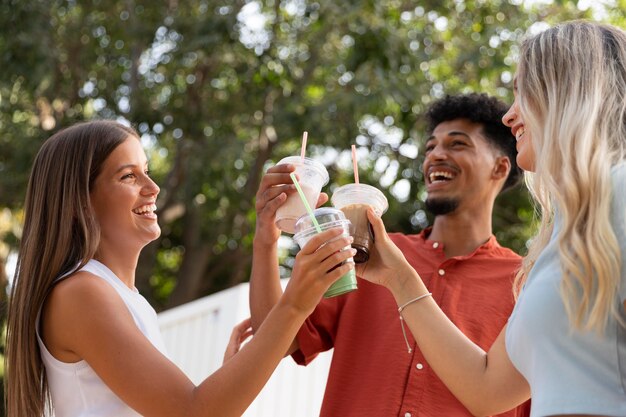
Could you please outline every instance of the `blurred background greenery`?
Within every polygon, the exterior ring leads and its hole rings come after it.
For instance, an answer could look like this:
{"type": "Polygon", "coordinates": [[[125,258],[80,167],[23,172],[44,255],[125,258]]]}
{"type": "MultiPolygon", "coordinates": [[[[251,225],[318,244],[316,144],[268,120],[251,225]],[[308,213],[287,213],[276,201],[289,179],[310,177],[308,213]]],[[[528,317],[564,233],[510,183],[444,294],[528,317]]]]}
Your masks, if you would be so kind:
{"type": "MultiPolygon", "coordinates": [[[[31,162],[42,141],[61,128],[83,119],[108,118],[126,121],[139,131],[151,161],[151,169],[162,190],[158,203],[162,237],[143,251],[137,277],[137,287],[159,311],[246,281],[249,277],[254,219],[254,195],[264,170],[284,156],[298,154],[302,132],[309,131],[308,155],[326,164],[332,181],[325,189],[326,193],[351,180],[350,144],[357,144],[361,181],[381,188],[390,200],[390,209],[384,217],[389,231],[418,232],[431,221],[423,209],[424,189],[420,169],[424,131],[421,114],[432,101],[448,93],[486,92],[512,102],[511,86],[520,39],[558,22],[582,17],[625,26],[626,0],[587,1],[509,0],[347,0],[343,1],[271,0],[165,0],[1,0],[0,5],[0,292],[3,323],[7,293],[19,238],[23,198],[31,162]]],[[[500,196],[494,216],[494,230],[500,242],[522,254],[533,231],[533,210],[522,185],[500,196]]],[[[281,274],[289,276],[295,250],[288,236],[281,239],[281,274]]]]}

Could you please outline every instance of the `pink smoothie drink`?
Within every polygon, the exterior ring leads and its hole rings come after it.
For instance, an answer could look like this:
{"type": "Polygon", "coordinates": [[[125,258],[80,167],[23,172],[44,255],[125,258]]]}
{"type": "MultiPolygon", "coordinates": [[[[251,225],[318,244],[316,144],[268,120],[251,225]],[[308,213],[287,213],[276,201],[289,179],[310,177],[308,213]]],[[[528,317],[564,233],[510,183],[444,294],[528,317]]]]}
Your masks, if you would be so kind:
{"type": "MultiPolygon", "coordinates": [[[[302,190],[310,207],[315,208],[322,188],[329,180],[329,176],[327,171],[323,164],[312,159],[295,156],[284,158],[277,164],[291,164],[296,166],[295,172],[299,179],[299,183],[302,190]]],[[[300,197],[297,193],[290,193],[285,201],[277,211],[275,223],[280,230],[287,233],[293,234],[295,230],[295,223],[301,216],[307,213],[306,209],[300,197]]]]}

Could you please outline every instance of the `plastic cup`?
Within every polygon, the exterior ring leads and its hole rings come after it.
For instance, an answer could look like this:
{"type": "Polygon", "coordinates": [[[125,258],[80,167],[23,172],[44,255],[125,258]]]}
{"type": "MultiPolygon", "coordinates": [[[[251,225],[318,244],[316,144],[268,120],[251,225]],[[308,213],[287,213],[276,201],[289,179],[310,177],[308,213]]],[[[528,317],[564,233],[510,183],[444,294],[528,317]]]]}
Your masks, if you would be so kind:
{"type": "MultiPolygon", "coordinates": [[[[330,207],[325,207],[314,210],[314,215],[322,231],[334,228],[343,228],[344,233],[338,237],[345,236],[350,236],[351,222],[345,218],[344,212],[330,207]]],[[[355,271],[351,269],[330,286],[328,290],[324,293],[324,297],[328,298],[340,295],[357,289],[357,283],[355,271]]],[[[301,248],[318,232],[308,213],[299,218],[295,225],[295,234],[293,238],[301,248]]],[[[353,262],[352,257],[343,262],[353,262]]],[[[350,249],[349,245],[342,250],[350,249]]],[[[339,263],[335,268],[341,265],[339,263]]]]}
{"type": "MultiPolygon", "coordinates": [[[[284,164],[291,164],[296,166],[295,172],[298,177],[298,181],[309,205],[315,209],[322,187],[329,182],[329,175],[324,165],[317,161],[306,157],[303,159],[298,156],[290,156],[279,161],[277,165],[284,164]]],[[[285,201],[277,211],[276,216],[275,224],[281,231],[292,234],[295,233],[295,223],[301,216],[307,213],[306,209],[300,197],[297,193],[290,193],[285,201]]]]}
{"type": "Polygon", "coordinates": [[[347,219],[349,219],[353,226],[353,240],[352,247],[358,251],[353,260],[358,264],[367,262],[369,258],[371,245],[374,241],[374,237],[370,223],[367,217],[367,209],[371,206],[380,216],[388,209],[388,202],[385,196],[381,191],[374,187],[366,184],[347,184],[336,189],[331,198],[331,202],[333,206],[343,211],[347,219]]]}

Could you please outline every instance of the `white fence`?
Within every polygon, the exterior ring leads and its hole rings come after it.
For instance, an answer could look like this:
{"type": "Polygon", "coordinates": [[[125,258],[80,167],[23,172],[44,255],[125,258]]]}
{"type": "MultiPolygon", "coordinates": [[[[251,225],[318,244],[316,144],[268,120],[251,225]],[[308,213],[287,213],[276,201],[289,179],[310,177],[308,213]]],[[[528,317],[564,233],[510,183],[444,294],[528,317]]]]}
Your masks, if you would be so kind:
{"type": "MultiPolygon", "coordinates": [[[[249,284],[245,283],[221,292],[158,314],[160,326],[169,356],[194,382],[198,383],[221,366],[224,351],[230,336],[233,326],[249,316],[248,295],[249,284]]],[[[312,364],[306,367],[299,366],[290,358],[284,359],[257,398],[243,415],[245,417],[318,417],[331,359],[331,351],[318,356],[312,364]]]]}

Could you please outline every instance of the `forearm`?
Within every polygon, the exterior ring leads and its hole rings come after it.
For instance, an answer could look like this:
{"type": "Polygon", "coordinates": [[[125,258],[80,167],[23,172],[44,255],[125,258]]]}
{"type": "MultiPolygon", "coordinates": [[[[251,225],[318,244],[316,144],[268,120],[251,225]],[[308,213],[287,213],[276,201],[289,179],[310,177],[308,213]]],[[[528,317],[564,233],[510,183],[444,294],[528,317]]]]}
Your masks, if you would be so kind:
{"type": "Polygon", "coordinates": [[[278,252],[276,243],[272,244],[262,243],[255,238],[253,245],[253,256],[249,295],[249,299],[251,314],[251,323],[252,327],[255,332],[259,329],[266,317],[279,300],[282,294],[278,261],[278,252]]]}
{"type": "MultiPolygon", "coordinates": [[[[503,333],[497,341],[498,349],[492,349],[487,353],[474,343],[457,328],[442,311],[431,297],[426,297],[406,306],[402,312],[403,317],[428,363],[439,377],[455,396],[475,415],[489,415],[505,411],[520,403],[528,397],[528,387],[524,380],[514,369],[509,361],[504,348],[503,333]]],[[[403,305],[415,297],[429,292],[417,275],[413,271],[412,276],[394,282],[390,287],[398,305],[403,305]]]]}
{"type": "Polygon", "coordinates": [[[192,415],[205,416],[213,415],[228,416],[240,416],[259,393],[277,366],[304,320],[305,314],[283,304],[279,302],[274,309],[268,314],[266,319],[250,342],[243,347],[234,357],[197,387],[195,394],[197,406],[192,415]]]}

